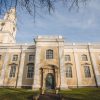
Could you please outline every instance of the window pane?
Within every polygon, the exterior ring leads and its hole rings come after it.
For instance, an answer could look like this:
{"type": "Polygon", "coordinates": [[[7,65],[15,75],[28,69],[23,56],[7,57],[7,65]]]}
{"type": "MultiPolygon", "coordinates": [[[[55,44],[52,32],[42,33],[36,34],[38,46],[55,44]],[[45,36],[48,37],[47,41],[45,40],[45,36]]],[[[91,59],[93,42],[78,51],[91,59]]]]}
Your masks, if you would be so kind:
{"type": "Polygon", "coordinates": [[[72,78],[72,69],[71,65],[67,65],[66,73],[66,77],[71,78],[72,78]]]}
{"type": "Polygon", "coordinates": [[[71,61],[71,59],[70,55],[65,55],[65,61],[71,61]]]}
{"type": "Polygon", "coordinates": [[[33,77],[34,67],[33,65],[28,65],[28,67],[27,78],[32,78],[33,77]]]}
{"type": "Polygon", "coordinates": [[[18,55],[13,55],[13,59],[11,60],[16,61],[17,61],[18,57],[18,55]]]}
{"type": "Polygon", "coordinates": [[[15,77],[16,69],[16,65],[12,65],[10,71],[10,75],[9,76],[11,77],[15,77]]]}
{"type": "Polygon", "coordinates": [[[33,55],[29,55],[29,61],[34,61],[35,56],[33,55]]]}
{"type": "Polygon", "coordinates": [[[53,59],[53,50],[47,50],[46,53],[46,59],[53,59]]]}
{"type": "Polygon", "coordinates": [[[89,66],[84,66],[85,77],[91,77],[90,69],[89,66]]]}
{"type": "Polygon", "coordinates": [[[88,61],[87,55],[82,55],[82,61],[88,61]]]}

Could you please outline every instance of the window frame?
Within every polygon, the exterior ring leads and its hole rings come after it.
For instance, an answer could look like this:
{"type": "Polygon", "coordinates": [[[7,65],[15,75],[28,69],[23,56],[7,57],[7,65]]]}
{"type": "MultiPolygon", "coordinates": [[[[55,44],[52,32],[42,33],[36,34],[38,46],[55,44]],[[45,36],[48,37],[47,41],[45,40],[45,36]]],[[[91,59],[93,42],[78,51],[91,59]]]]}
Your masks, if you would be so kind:
{"type": "Polygon", "coordinates": [[[28,58],[29,63],[30,62],[33,62],[35,58],[35,55],[30,54],[28,58]],[[31,56],[31,60],[30,58],[31,56]]]}
{"type": "Polygon", "coordinates": [[[71,57],[68,53],[66,56],[65,54],[65,61],[71,61],[71,57]]]}
{"type": "Polygon", "coordinates": [[[54,51],[52,49],[48,49],[47,51],[46,49],[45,57],[47,60],[51,60],[54,59],[54,51]]]}
{"type": "Polygon", "coordinates": [[[66,64],[66,78],[73,78],[73,73],[72,68],[72,64],[66,64]],[[69,69],[70,69],[70,70],[69,71],[69,69]]]}
{"type": "Polygon", "coordinates": [[[29,64],[27,65],[27,69],[26,78],[29,79],[33,79],[34,75],[34,64],[29,64]],[[29,70],[29,66],[33,66],[32,72],[28,72],[29,70]],[[31,74],[29,76],[31,76],[32,73],[32,77],[29,77],[28,77],[28,74],[31,74]]]}
{"type": "Polygon", "coordinates": [[[84,61],[88,61],[88,56],[86,54],[82,54],[84,55],[81,55],[81,60],[84,61]]]}
{"type": "Polygon", "coordinates": [[[84,65],[84,74],[85,78],[91,78],[91,73],[90,66],[88,65],[84,65]]]}
{"type": "Polygon", "coordinates": [[[16,64],[13,64],[10,66],[10,70],[9,70],[9,78],[15,78],[16,77],[16,70],[17,70],[17,67],[16,66],[18,66],[16,64]],[[13,68],[13,67],[15,67],[13,68]],[[14,68],[16,68],[14,69],[14,68]],[[11,72],[12,71],[12,72],[11,72]]]}
{"type": "Polygon", "coordinates": [[[12,61],[18,61],[18,55],[16,54],[12,56],[12,61]]]}

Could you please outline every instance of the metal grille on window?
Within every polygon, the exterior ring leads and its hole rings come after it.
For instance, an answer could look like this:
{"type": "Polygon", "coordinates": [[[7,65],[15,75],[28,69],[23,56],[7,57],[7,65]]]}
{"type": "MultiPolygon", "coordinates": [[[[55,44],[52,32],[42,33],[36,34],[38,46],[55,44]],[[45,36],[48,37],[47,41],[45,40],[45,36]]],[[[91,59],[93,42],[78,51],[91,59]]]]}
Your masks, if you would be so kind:
{"type": "Polygon", "coordinates": [[[47,50],[46,53],[46,59],[53,59],[53,50],[47,50]]]}
{"type": "Polygon", "coordinates": [[[66,77],[71,78],[72,78],[72,68],[71,64],[68,64],[67,66],[66,73],[66,77]]]}
{"type": "Polygon", "coordinates": [[[28,67],[27,78],[32,78],[33,77],[34,67],[33,65],[28,65],[28,67]]]}
{"type": "Polygon", "coordinates": [[[84,66],[85,77],[87,77],[85,78],[91,77],[90,69],[89,66],[84,66]]]}
{"type": "Polygon", "coordinates": [[[16,65],[11,65],[10,73],[9,77],[15,77],[16,69],[16,65]]]}

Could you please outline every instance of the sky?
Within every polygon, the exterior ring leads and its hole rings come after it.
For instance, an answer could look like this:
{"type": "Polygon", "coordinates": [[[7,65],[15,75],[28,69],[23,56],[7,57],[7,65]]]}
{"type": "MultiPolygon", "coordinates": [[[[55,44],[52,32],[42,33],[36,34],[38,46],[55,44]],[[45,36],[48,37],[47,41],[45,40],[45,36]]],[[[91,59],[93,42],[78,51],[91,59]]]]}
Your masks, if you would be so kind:
{"type": "Polygon", "coordinates": [[[68,10],[66,6],[65,6],[60,3],[56,4],[55,9],[55,11],[50,14],[49,14],[45,11],[38,11],[39,15],[36,15],[35,22],[34,24],[34,20],[33,16],[31,16],[26,12],[24,10],[22,11],[17,10],[17,30],[16,39],[18,43],[32,43],[34,38],[39,35],[52,35],[50,36],[57,35],[62,35],[64,38],[66,42],[100,42],[100,0],[88,0],[91,2],[86,2],[88,3],[84,6],[80,4],[80,7],[78,11],[76,8],[71,9],[71,11],[68,10]]]}

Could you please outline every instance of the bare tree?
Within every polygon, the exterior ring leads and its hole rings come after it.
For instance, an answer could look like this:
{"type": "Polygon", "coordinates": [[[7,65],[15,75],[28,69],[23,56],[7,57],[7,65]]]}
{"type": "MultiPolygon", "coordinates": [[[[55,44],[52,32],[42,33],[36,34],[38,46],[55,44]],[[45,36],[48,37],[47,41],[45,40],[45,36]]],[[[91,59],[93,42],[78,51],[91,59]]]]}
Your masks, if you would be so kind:
{"type": "Polygon", "coordinates": [[[74,6],[78,8],[79,8],[79,4],[81,3],[85,4],[88,0],[0,0],[0,15],[4,13],[4,12],[8,10],[12,7],[16,7],[14,8],[21,7],[23,9],[24,9],[30,14],[36,15],[35,14],[35,12],[39,9],[47,9],[47,10],[49,13],[54,10],[55,6],[55,5],[57,2],[61,2],[69,7],[68,8],[68,9],[72,9],[74,6]]]}

